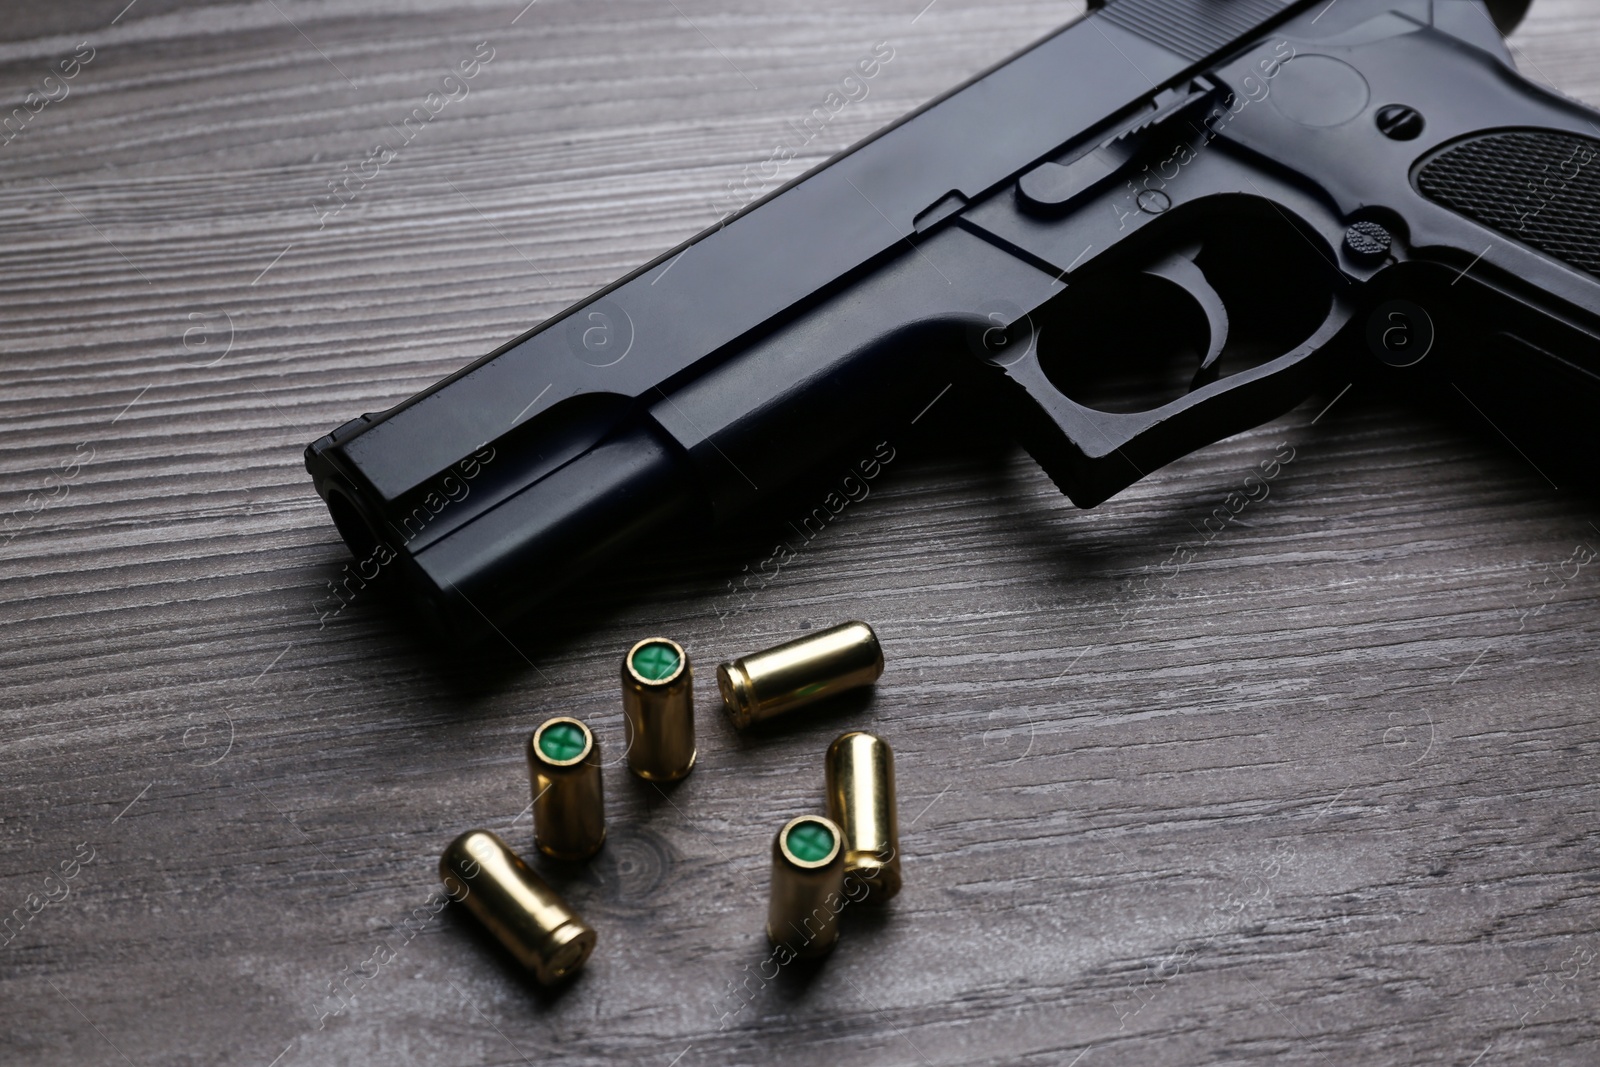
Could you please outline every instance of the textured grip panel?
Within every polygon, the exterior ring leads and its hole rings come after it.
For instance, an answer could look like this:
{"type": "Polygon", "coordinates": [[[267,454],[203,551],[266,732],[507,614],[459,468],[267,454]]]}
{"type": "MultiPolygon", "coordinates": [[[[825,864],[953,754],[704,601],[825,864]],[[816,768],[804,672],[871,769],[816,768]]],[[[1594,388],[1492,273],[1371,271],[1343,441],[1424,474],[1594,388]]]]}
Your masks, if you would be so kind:
{"type": "Polygon", "coordinates": [[[1423,195],[1483,225],[1591,274],[1600,275],[1600,141],[1588,137],[1545,130],[1520,130],[1483,134],[1452,145],[1430,158],[1416,172],[1416,185],[1423,195]]]}
{"type": "Polygon", "coordinates": [[[1202,60],[1252,32],[1264,22],[1290,8],[1298,0],[1115,0],[1100,12],[1107,21],[1165,47],[1177,54],[1193,61],[1202,60]]]}

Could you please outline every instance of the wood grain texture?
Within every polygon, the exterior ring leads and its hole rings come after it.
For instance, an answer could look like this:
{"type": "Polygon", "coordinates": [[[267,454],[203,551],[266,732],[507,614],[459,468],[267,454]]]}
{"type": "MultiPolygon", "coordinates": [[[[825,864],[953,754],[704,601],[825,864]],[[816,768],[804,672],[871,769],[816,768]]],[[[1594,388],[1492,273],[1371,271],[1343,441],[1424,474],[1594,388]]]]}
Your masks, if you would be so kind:
{"type": "MultiPolygon", "coordinates": [[[[1079,5],[1042,0],[764,4],[751,0],[407,3],[329,0],[94,0],[13,11],[0,35],[0,75],[12,101],[87,40],[95,56],[1,153],[0,514],[8,515],[0,656],[0,915],[18,915],[0,947],[0,1059],[7,1064],[781,1064],[1594,1063],[1600,1039],[1599,723],[1595,716],[1600,579],[1572,553],[1600,542],[1593,500],[1554,489],[1497,439],[1354,389],[1176,463],[1094,512],[1078,512],[1015,450],[941,448],[891,427],[896,457],[871,489],[776,573],[744,581],[792,530],[778,520],[735,542],[673,553],[650,582],[623,570],[506,649],[453,660],[417,642],[375,593],[328,619],[328,586],[347,557],[300,464],[305,443],[356,413],[388,406],[712,222],[723,192],[880,39],[897,49],[867,98],[840,112],[786,178],[1064,22],[1079,5]],[[582,978],[558,996],[535,994],[454,908],[434,914],[438,852],[457,831],[484,825],[531,849],[521,742],[543,715],[580,714],[620,753],[617,657],[652,631],[684,642],[699,668],[701,763],[670,792],[609,774],[610,843],[590,866],[546,871],[601,935],[582,978]],[[821,805],[823,747],[851,726],[882,733],[897,750],[906,891],[881,912],[848,911],[841,947],[821,969],[761,980],[768,844],[783,819],[821,805]],[[849,616],[878,627],[890,667],[872,698],[761,737],[736,737],[714,704],[716,662],[849,616]],[[341,213],[320,223],[313,202],[485,40],[495,58],[341,213]],[[1200,524],[1249,472],[1289,450],[1265,498],[1208,541],[1200,524]]],[[[1600,12],[1583,0],[1538,0],[1514,43],[1524,71],[1600,105],[1600,12]]]]}

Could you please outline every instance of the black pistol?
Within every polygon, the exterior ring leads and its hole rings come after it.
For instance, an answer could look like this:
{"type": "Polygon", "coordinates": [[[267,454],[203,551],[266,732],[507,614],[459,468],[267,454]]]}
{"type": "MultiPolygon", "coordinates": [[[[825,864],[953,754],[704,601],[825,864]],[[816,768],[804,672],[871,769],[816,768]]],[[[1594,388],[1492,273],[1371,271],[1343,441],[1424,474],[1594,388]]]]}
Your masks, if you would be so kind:
{"type": "Polygon", "coordinates": [[[396,407],[352,420],[308,446],[305,463],[343,538],[362,563],[397,572],[423,616],[444,632],[476,631],[522,615],[550,593],[661,531],[724,527],[923,409],[949,388],[984,400],[1076,505],[1090,508],[1172,459],[1284,413],[1325,381],[1366,373],[1469,404],[1501,432],[1596,470],[1592,419],[1600,387],[1600,114],[1520,77],[1503,41],[1527,0],[1114,0],[396,407]]]}

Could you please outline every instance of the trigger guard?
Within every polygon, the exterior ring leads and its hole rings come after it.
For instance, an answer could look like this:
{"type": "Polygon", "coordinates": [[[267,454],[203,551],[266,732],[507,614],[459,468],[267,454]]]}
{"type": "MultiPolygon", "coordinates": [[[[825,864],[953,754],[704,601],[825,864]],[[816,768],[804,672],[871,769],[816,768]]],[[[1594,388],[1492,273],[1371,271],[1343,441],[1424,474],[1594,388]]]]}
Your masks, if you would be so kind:
{"type": "Polygon", "coordinates": [[[1301,403],[1320,382],[1332,343],[1354,318],[1355,304],[1345,295],[1333,293],[1327,316],[1312,334],[1290,352],[1255,367],[1203,385],[1184,396],[1156,408],[1136,413],[1113,413],[1087,407],[1062,394],[1046,377],[1036,346],[998,372],[1003,373],[1022,444],[1058,486],[1078,507],[1092,508],[1162,466],[1193,451],[1274,418],[1301,403]]]}

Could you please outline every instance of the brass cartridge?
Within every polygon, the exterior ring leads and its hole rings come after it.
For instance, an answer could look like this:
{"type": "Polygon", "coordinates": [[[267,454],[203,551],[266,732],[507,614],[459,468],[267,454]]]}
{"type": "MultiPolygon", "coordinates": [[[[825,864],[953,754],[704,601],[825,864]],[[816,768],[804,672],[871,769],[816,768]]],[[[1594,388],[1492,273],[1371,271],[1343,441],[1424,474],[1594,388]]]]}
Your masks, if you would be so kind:
{"type": "Polygon", "coordinates": [[[527,745],[536,845],[545,855],[562,860],[581,860],[593,855],[603,845],[606,836],[599,741],[581,721],[566,716],[549,719],[531,734],[527,745]]]}
{"type": "Polygon", "coordinates": [[[439,869],[448,896],[465,907],[542,984],[550,986],[580,969],[596,945],[596,933],[536,873],[497,836],[486,830],[472,830],[458,836],[442,853],[439,869]]]}
{"type": "Polygon", "coordinates": [[[832,949],[838,937],[838,914],[845,907],[843,837],[836,823],[820,816],[801,816],[790,820],[775,837],[772,850],[772,877],[766,935],[775,946],[783,945],[798,959],[818,958],[832,949]]]}
{"type": "Polygon", "coordinates": [[[682,646],[668,639],[654,636],[636,643],[623,659],[621,670],[622,697],[627,745],[627,763],[632,773],[650,781],[675,781],[692,771],[697,755],[694,724],[692,666],[682,646]]]}
{"type": "Polygon", "coordinates": [[[880,902],[892,898],[902,887],[893,755],[890,744],[873,735],[858,731],[842,734],[829,747],[825,761],[828,813],[844,834],[846,881],[857,880],[866,886],[866,900],[880,902]]]}
{"type": "Polygon", "coordinates": [[[882,673],[884,664],[881,648],[871,627],[861,622],[848,622],[718,666],[718,684],[735,726],[741,729],[853,688],[873,684],[882,673]]]}

